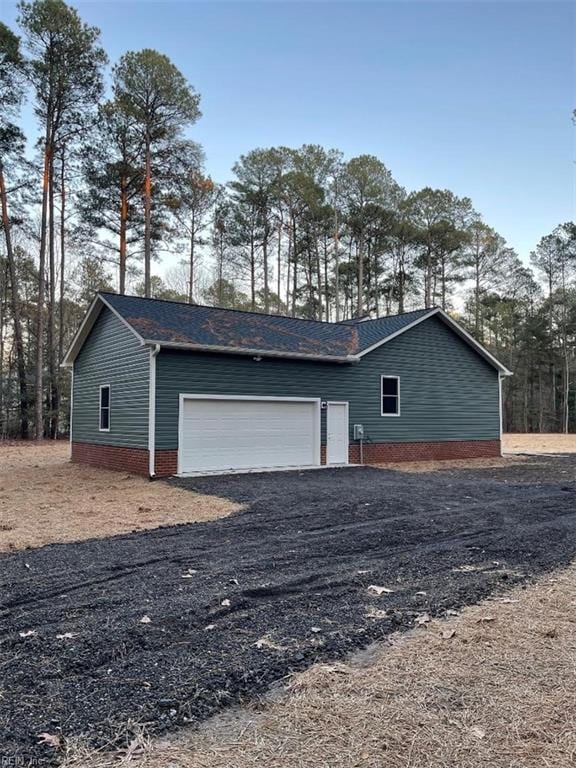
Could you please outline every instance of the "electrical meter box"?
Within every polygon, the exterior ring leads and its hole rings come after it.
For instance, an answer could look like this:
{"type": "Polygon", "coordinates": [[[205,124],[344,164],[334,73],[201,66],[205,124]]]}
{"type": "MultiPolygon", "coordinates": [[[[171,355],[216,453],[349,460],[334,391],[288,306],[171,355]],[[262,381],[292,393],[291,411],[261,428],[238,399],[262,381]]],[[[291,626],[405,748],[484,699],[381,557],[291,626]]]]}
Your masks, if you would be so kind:
{"type": "Polygon", "coordinates": [[[355,440],[362,440],[364,437],[364,428],[362,424],[355,424],[353,428],[354,441],[355,440]]]}

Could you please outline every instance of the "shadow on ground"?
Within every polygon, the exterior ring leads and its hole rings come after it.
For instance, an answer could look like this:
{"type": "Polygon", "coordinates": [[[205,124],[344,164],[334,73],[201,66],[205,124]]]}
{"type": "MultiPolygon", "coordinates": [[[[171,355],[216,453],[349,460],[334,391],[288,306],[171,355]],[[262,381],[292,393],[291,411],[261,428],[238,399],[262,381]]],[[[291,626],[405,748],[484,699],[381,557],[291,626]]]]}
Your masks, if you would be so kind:
{"type": "Polygon", "coordinates": [[[38,732],[87,736],[96,746],[124,739],[128,720],[143,723],[154,734],[203,719],[228,705],[261,692],[273,682],[320,659],[337,658],[401,628],[411,627],[422,612],[437,616],[573,559],[576,548],[576,457],[538,458],[517,466],[485,470],[449,470],[423,475],[363,468],[236,476],[172,481],[178,486],[243,502],[245,511],[227,519],[44,548],[0,557],[0,646],[3,673],[0,718],[2,756],[24,755],[49,760],[50,748],[35,745],[38,732]],[[386,587],[379,597],[368,587],[386,587]]]}

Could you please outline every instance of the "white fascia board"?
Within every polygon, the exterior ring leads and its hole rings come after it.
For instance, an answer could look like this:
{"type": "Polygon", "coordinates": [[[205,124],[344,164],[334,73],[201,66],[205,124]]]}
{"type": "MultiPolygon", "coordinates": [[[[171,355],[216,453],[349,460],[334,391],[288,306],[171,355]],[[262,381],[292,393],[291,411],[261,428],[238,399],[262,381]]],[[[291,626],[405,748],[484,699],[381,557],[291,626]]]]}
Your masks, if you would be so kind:
{"type": "Polygon", "coordinates": [[[251,349],[247,348],[241,349],[226,346],[193,344],[184,342],[173,342],[147,339],[142,342],[149,345],[159,345],[163,348],[170,349],[180,349],[180,350],[212,352],[226,354],[245,355],[249,356],[267,358],[304,359],[324,362],[347,363],[359,362],[359,356],[341,356],[317,355],[305,353],[273,351],[274,350],[251,349]]]}
{"type": "Polygon", "coordinates": [[[146,343],[142,337],[118,312],[102,295],[97,294],[92,302],[83,319],[66,353],[62,362],[62,367],[71,367],[100,313],[103,306],[107,307],[122,323],[128,329],[134,334],[141,344],[146,343]]]}
{"type": "Polygon", "coordinates": [[[409,324],[372,345],[358,354],[358,358],[361,358],[372,351],[413,328],[433,316],[437,315],[465,341],[492,365],[504,376],[511,376],[514,374],[501,363],[484,347],[475,339],[456,321],[440,308],[436,307],[409,324]]]}

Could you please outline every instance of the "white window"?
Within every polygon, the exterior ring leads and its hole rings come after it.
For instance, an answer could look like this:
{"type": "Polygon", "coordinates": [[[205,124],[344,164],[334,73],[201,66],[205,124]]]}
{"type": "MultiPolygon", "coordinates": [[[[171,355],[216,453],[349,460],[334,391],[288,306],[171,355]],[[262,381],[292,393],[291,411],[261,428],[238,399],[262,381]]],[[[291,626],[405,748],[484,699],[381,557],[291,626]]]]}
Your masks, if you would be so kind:
{"type": "Polygon", "coordinates": [[[397,376],[381,376],[381,416],[400,416],[400,378],[397,376]]]}
{"type": "Polygon", "coordinates": [[[99,431],[110,431],[110,385],[104,385],[100,387],[99,394],[99,431]]]}

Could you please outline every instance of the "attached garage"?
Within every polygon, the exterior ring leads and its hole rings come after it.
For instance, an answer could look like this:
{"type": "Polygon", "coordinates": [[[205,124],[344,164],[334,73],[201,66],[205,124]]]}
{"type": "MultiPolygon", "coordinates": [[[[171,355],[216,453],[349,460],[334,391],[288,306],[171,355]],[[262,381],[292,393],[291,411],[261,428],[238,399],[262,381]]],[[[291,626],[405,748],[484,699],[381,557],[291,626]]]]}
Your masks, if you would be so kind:
{"type": "Polygon", "coordinates": [[[215,471],[319,466],[320,462],[320,401],[316,399],[259,398],[193,395],[180,395],[178,474],[215,471]]]}

